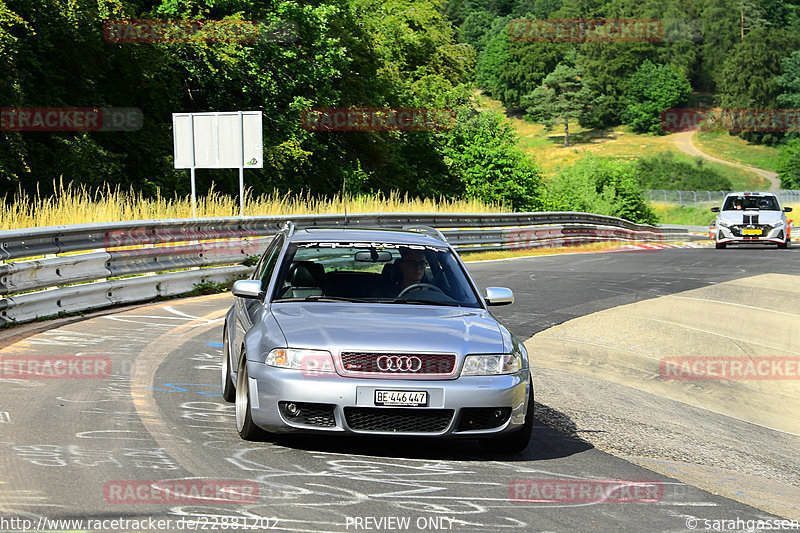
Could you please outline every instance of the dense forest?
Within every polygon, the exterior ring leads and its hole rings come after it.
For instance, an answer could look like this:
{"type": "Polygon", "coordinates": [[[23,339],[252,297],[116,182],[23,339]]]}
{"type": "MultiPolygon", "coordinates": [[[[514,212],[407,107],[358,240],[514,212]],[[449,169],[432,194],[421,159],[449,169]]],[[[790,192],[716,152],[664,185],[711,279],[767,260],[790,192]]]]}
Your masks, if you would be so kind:
{"type": "MultiPolygon", "coordinates": [[[[475,92],[479,89],[501,101],[509,112],[552,125],[575,119],[584,127],[607,128],[625,124],[637,132],[661,133],[660,113],[669,108],[716,106],[727,108],[800,108],[800,0],[319,0],[313,1],[261,0],[0,0],[0,107],[139,108],[142,114],[141,128],[134,131],[80,131],[62,132],[0,131],[0,194],[13,194],[18,190],[47,192],[57,178],[96,187],[110,182],[139,191],[186,194],[189,188],[188,171],[173,169],[172,112],[262,110],[264,122],[264,168],[246,171],[246,184],[256,192],[289,191],[328,195],[338,192],[345,181],[350,192],[399,192],[422,197],[473,197],[503,202],[518,210],[591,208],[641,221],[655,221],[639,194],[648,176],[677,161],[619,162],[588,158],[551,180],[545,180],[535,160],[516,148],[515,132],[502,115],[476,107],[475,92]],[[368,132],[311,131],[302,127],[301,116],[309,107],[417,107],[454,109],[455,120],[448,130],[368,132]],[[130,20],[253,21],[260,29],[258,38],[144,43],[109,40],[108,21],[130,20]],[[529,20],[645,19],[659,21],[657,40],[537,40],[515,30],[529,20]],[[584,188],[586,198],[575,197],[584,188]]],[[[800,188],[800,134],[777,132],[741,132],[748,140],[782,147],[781,172],[784,187],[800,188]]],[[[236,194],[238,174],[235,170],[198,170],[198,186],[236,194]]],[[[687,174],[705,171],[686,165],[687,174]]]]}

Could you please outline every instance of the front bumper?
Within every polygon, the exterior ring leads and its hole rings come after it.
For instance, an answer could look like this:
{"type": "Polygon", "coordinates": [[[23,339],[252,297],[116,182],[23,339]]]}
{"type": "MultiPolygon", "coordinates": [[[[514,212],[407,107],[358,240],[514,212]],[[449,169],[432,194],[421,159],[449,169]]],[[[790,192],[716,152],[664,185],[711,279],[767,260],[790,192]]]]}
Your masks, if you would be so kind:
{"type": "Polygon", "coordinates": [[[716,229],[716,235],[715,239],[717,243],[733,244],[746,243],[766,243],[773,244],[784,243],[786,239],[787,226],[779,226],[775,228],[771,228],[766,226],[761,226],[757,228],[753,228],[746,226],[734,226],[726,227],[718,225],[716,229]],[[743,233],[749,229],[760,229],[760,234],[754,235],[750,235],[743,233]]]}
{"type": "Polygon", "coordinates": [[[493,376],[472,376],[446,380],[346,378],[334,373],[309,376],[305,371],[274,368],[260,362],[248,361],[251,413],[254,424],[272,433],[303,432],[327,432],[352,434],[453,437],[475,437],[497,435],[523,427],[528,404],[530,375],[527,369],[511,375],[493,376]],[[424,407],[375,406],[374,390],[426,391],[428,396],[428,405],[424,407]]]}

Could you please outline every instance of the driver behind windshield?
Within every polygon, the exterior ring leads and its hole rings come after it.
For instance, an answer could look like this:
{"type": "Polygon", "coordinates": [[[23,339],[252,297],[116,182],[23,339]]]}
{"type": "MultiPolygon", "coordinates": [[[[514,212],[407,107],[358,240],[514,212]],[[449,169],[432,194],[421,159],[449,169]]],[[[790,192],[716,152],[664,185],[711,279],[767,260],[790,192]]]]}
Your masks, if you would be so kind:
{"type": "Polygon", "coordinates": [[[401,258],[397,259],[395,263],[402,277],[399,281],[399,291],[415,284],[420,283],[425,273],[426,264],[426,260],[424,252],[420,250],[416,250],[405,248],[400,248],[401,258]]]}

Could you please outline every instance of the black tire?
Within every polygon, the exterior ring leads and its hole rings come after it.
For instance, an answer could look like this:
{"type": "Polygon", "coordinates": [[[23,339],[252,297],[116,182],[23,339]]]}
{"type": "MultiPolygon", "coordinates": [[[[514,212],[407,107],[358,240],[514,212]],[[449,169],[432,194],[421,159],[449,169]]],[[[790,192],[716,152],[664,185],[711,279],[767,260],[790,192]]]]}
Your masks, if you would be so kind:
{"type": "Polygon", "coordinates": [[[264,436],[264,431],[253,423],[251,413],[251,406],[249,398],[249,390],[247,364],[246,354],[243,349],[238,366],[236,390],[235,395],[236,419],[237,431],[242,439],[251,441],[258,440],[264,436]]]}
{"type": "Polygon", "coordinates": [[[232,380],[230,369],[230,348],[228,340],[227,325],[224,326],[223,341],[223,354],[221,375],[222,385],[222,397],[226,402],[231,403],[235,401],[235,386],[232,380]]]}
{"type": "Polygon", "coordinates": [[[785,242],[781,243],[778,244],[778,248],[781,249],[785,249],[789,248],[790,244],[790,239],[786,239],[785,242]]]}
{"type": "Polygon", "coordinates": [[[715,248],[718,249],[725,249],[726,247],[726,243],[715,243],[715,248]]]}
{"type": "Polygon", "coordinates": [[[522,428],[511,433],[500,437],[481,439],[480,444],[484,451],[502,453],[518,453],[524,451],[528,446],[531,439],[534,422],[534,397],[533,384],[531,380],[529,390],[528,407],[524,424],[522,428]]]}

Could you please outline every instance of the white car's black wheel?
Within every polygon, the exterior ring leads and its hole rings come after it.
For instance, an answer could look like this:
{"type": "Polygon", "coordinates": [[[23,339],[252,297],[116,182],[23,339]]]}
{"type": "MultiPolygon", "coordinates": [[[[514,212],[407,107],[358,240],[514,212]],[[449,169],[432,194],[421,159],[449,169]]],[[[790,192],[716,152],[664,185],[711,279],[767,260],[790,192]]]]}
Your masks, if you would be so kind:
{"type": "Polygon", "coordinates": [[[715,243],[715,248],[718,249],[725,249],[726,247],[726,243],[715,243]]]}
{"type": "Polygon", "coordinates": [[[230,348],[228,340],[227,326],[225,326],[223,337],[223,352],[221,373],[222,391],[222,397],[227,402],[233,402],[235,399],[235,386],[232,379],[230,360],[230,348]]]}

